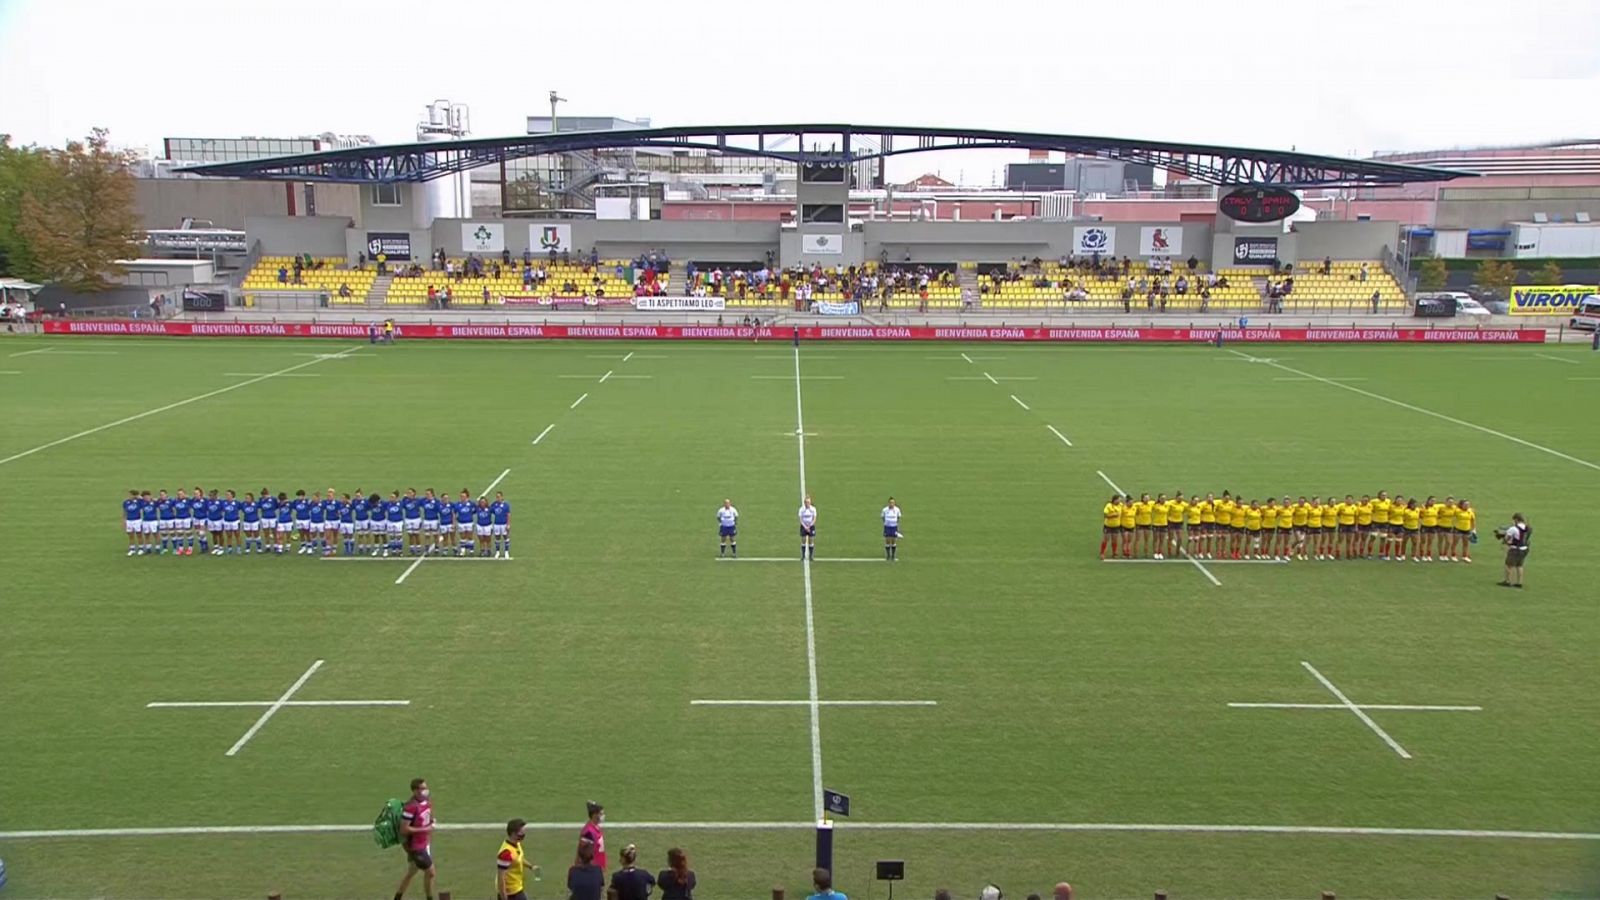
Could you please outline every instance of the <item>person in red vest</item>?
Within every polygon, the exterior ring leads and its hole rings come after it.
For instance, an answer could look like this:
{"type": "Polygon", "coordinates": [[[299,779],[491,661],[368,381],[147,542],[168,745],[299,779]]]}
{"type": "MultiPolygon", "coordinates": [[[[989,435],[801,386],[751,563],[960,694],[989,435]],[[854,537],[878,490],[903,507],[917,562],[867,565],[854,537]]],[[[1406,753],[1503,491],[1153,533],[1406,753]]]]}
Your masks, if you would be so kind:
{"type": "Polygon", "coordinates": [[[580,833],[580,845],[585,840],[591,842],[594,848],[593,863],[603,872],[607,871],[607,864],[604,839],[601,827],[604,822],[604,809],[602,805],[593,801],[588,801],[586,806],[588,818],[580,833]]]}

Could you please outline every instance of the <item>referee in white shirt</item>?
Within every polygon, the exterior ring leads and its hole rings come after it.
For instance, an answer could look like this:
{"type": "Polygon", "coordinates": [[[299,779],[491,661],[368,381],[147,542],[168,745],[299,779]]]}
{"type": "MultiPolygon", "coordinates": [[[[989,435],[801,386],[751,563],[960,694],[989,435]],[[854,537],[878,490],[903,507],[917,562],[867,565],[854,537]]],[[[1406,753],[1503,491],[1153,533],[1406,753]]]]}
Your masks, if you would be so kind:
{"type": "Polygon", "coordinates": [[[801,559],[814,559],[814,544],[818,514],[811,497],[808,493],[803,499],[803,503],[798,512],[801,543],[801,559]]]}
{"type": "Polygon", "coordinates": [[[729,499],[725,499],[723,505],[717,509],[717,517],[719,525],[719,558],[723,557],[730,549],[733,558],[737,559],[737,526],[738,512],[729,499]]]}
{"type": "Polygon", "coordinates": [[[895,561],[897,557],[897,542],[899,538],[899,531],[898,526],[903,512],[897,505],[895,499],[891,496],[882,510],[881,515],[885,545],[885,561],[895,561]]]}

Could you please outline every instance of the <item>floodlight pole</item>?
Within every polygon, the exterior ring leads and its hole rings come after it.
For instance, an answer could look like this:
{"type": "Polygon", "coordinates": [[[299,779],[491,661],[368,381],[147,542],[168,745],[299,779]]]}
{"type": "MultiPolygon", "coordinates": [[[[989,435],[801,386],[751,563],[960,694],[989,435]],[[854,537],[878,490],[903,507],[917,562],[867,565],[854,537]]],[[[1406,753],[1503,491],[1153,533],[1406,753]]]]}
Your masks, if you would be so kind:
{"type": "Polygon", "coordinates": [[[548,94],[551,111],[550,123],[551,122],[550,132],[553,136],[558,130],[557,105],[562,102],[566,102],[566,98],[561,97],[556,90],[551,89],[548,94]]]}

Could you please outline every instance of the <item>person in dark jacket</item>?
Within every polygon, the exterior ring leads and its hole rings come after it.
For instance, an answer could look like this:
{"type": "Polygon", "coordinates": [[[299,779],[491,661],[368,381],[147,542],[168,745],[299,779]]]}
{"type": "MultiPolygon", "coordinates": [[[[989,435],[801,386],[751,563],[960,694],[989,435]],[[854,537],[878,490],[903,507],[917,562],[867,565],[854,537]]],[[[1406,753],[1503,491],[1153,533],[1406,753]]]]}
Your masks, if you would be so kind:
{"type": "Polygon", "coordinates": [[[672,848],[667,853],[668,868],[661,870],[657,877],[657,883],[661,890],[660,900],[693,900],[693,892],[696,885],[696,877],[694,871],[690,868],[686,853],[681,848],[672,848]]]}
{"type": "Polygon", "coordinates": [[[638,849],[634,844],[629,844],[623,848],[621,855],[623,867],[612,874],[610,885],[612,891],[618,900],[647,900],[656,884],[656,878],[647,871],[637,868],[638,849]]]}
{"type": "Polygon", "coordinates": [[[594,863],[595,845],[586,839],[579,841],[577,863],[569,868],[567,882],[569,893],[569,900],[601,900],[605,887],[605,872],[594,863]]]}

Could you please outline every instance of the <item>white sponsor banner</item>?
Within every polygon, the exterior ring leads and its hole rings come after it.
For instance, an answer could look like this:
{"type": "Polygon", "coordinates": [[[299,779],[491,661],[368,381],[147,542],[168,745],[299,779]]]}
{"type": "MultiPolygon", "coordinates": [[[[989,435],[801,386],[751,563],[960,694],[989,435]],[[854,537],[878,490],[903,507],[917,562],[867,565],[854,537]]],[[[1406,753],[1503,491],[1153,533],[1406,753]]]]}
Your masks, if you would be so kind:
{"type": "Polygon", "coordinates": [[[860,304],[854,301],[846,302],[838,302],[818,301],[813,306],[812,311],[823,315],[838,316],[847,316],[860,314],[860,304]]]}
{"type": "Polygon", "coordinates": [[[1174,257],[1182,255],[1182,229],[1178,226],[1156,226],[1140,228],[1140,249],[1138,253],[1142,256],[1174,257]]]}
{"type": "Polygon", "coordinates": [[[567,224],[530,224],[529,229],[529,245],[533,253],[570,252],[575,250],[572,245],[571,226],[567,224]]]}
{"type": "Polygon", "coordinates": [[[726,307],[726,300],[722,297],[639,297],[634,300],[635,308],[641,311],[723,311],[726,307]]]}
{"type": "Polygon", "coordinates": [[[807,254],[832,255],[843,254],[844,236],[837,234],[802,234],[802,253],[807,254]]]}
{"type": "Polygon", "coordinates": [[[1073,247],[1073,255],[1080,257],[1091,257],[1098,253],[1102,257],[1112,256],[1115,252],[1115,230],[1108,226],[1082,226],[1074,228],[1073,247]]]}
{"type": "Polygon", "coordinates": [[[463,252],[472,253],[501,253],[505,248],[504,224],[470,223],[461,224],[463,252]]]}

